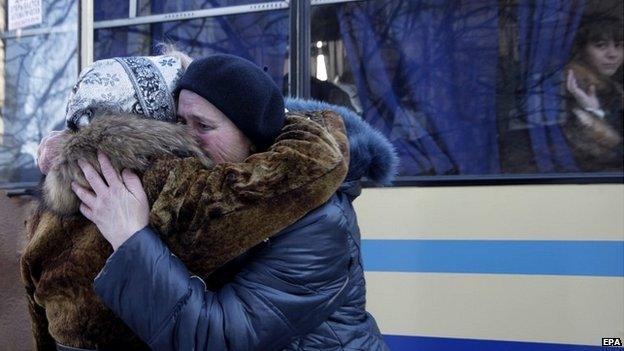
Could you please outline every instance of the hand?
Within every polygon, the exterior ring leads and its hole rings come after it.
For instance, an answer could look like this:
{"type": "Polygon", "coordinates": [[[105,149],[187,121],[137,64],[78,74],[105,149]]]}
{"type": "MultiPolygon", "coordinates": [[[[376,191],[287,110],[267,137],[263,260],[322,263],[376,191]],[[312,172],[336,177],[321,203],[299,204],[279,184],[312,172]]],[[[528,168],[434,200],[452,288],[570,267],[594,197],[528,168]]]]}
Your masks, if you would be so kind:
{"type": "Polygon", "coordinates": [[[37,163],[40,170],[42,174],[47,174],[53,165],[60,151],[61,144],[69,135],[66,130],[62,131],[53,131],[42,139],[39,145],[37,153],[37,163]]]}
{"type": "Polygon", "coordinates": [[[597,98],[595,85],[591,85],[587,93],[580,88],[577,83],[573,70],[569,69],[566,82],[567,91],[568,90],[576,100],[580,107],[587,110],[588,109],[599,110],[601,107],[598,98],[597,98]]]}
{"type": "Polygon", "coordinates": [[[87,181],[93,190],[93,192],[80,186],[76,183],[72,183],[72,189],[81,201],[80,212],[95,224],[102,234],[115,250],[120,246],[136,232],[148,225],[149,217],[149,205],[139,177],[131,171],[126,169],[122,171],[121,178],[108,159],[104,154],[98,152],[98,158],[104,180],[90,164],[84,161],[79,161],[79,165],[83,172],[87,181]]]}

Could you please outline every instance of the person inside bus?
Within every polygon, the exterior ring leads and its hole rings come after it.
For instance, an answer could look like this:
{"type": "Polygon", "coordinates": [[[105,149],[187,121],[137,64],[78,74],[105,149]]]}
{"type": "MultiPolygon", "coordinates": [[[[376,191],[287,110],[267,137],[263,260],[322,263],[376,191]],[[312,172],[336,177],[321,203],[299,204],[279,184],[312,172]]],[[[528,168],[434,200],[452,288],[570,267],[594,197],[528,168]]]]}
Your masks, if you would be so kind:
{"type": "MultiPolygon", "coordinates": [[[[85,197],[85,189],[75,188],[84,205],[83,214],[94,222],[115,250],[94,282],[94,291],[151,349],[218,349],[222,350],[363,348],[373,350],[387,350],[374,320],[365,310],[364,280],[359,249],[359,232],[351,202],[359,193],[359,180],[364,174],[381,181],[393,175],[393,166],[381,154],[391,154],[389,142],[361,124],[357,117],[343,113],[351,139],[351,163],[347,180],[329,201],[271,239],[232,261],[216,274],[208,290],[202,280],[192,276],[182,262],[176,258],[147,225],[148,207],[143,189],[135,175],[125,172],[124,176],[102,180],[89,166],[83,167],[97,193],[85,197]],[[113,186],[122,193],[111,196],[113,186]]],[[[269,122],[268,128],[282,127],[280,116],[267,116],[263,111],[277,111],[271,104],[283,105],[281,97],[275,101],[268,99],[266,92],[279,93],[271,78],[250,62],[228,55],[217,55],[194,61],[179,82],[179,115],[200,134],[206,154],[216,163],[239,162],[249,156],[252,144],[265,145],[274,141],[265,139],[258,124],[269,122]],[[250,75],[260,79],[248,81],[250,75]]],[[[289,110],[309,111],[321,108],[344,112],[328,105],[291,101],[289,110]]],[[[102,173],[115,174],[104,157],[100,165],[102,173]]]]}
{"type": "Polygon", "coordinates": [[[578,166],[583,171],[611,171],[623,169],[623,104],[624,100],[622,66],[624,55],[622,18],[603,15],[592,15],[584,18],[576,35],[572,59],[565,69],[567,100],[567,120],[562,127],[578,166]]]}

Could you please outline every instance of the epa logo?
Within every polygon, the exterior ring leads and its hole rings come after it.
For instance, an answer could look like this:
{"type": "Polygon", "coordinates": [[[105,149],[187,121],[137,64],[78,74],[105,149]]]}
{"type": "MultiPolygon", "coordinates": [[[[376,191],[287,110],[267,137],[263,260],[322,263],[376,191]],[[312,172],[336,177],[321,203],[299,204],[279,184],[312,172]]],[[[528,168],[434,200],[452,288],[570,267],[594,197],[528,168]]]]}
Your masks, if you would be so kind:
{"type": "Polygon", "coordinates": [[[611,346],[615,347],[619,346],[619,347],[623,346],[622,341],[620,338],[602,338],[602,346],[611,346]]]}

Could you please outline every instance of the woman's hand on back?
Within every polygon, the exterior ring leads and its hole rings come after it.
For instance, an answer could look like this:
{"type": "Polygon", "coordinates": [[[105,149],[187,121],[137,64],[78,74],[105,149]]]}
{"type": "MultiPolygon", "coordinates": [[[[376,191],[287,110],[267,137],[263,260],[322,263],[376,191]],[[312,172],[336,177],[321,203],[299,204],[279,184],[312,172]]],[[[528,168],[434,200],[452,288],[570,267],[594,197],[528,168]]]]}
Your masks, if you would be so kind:
{"type": "Polygon", "coordinates": [[[81,213],[95,224],[102,234],[115,250],[120,246],[136,232],[148,225],[149,217],[149,205],[146,194],[138,176],[130,170],[125,169],[120,176],[114,168],[106,155],[98,152],[98,158],[104,179],[97,172],[89,163],[82,161],[78,163],[93,191],[83,188],[76,183],[72,183],[72,189],[82,202],[80,209],[81,213]]]}

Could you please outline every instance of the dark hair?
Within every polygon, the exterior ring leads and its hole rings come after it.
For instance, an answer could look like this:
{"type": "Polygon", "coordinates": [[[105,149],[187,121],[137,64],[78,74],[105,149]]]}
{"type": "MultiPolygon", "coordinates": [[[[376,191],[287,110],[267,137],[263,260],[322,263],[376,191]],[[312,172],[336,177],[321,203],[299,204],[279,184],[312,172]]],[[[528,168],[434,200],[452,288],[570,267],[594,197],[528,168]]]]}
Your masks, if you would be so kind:
{"type": "Polygon", "coordinates": [[[605,14],[596,14],[592,15],[584,16],[579,26],[576,36],[573,51],[575,55],[580,53],[585,46],[589,43],[595,43],[601,41],[613,40],[617,43],[623,40],[623,19],[617,16],[605,14]]]}

